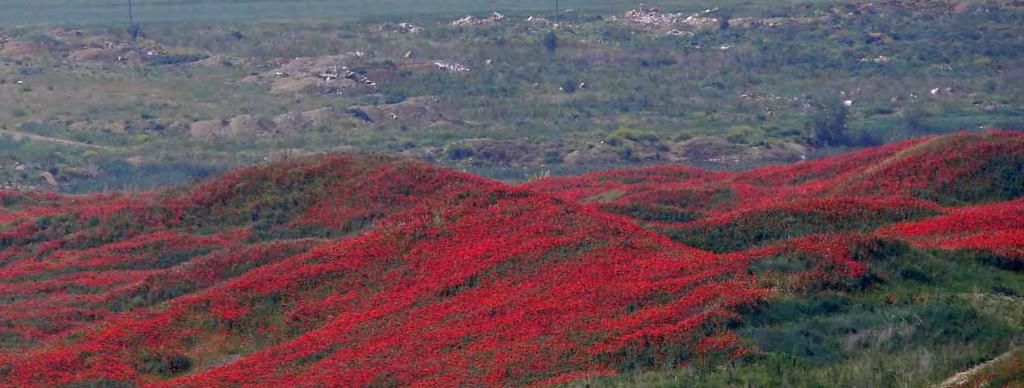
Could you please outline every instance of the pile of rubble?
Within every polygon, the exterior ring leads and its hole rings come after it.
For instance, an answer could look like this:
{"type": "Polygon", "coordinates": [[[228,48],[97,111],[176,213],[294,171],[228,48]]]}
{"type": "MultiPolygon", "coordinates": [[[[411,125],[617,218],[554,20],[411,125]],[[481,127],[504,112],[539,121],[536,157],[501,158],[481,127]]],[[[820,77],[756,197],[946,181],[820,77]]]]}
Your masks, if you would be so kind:
{"type": "Polygon", "coordinates": [[[686,15],[682,13],[670,13],[662,12],[658,9],[641,4],[638,8],[627,11],[625,15],[625,20],[630,23],[642,26],[651,29],[672,29],[677,32],[680,28],[692,30],[719,26],[718,18],[708,16],[718,11],[718,8],[709,9],[690,15],[686,15]]]}
{"type": "Polygon", "coordinates": [[[103,48],[109,49],[120,50],[126,49],[130,48],[130,44],[127,42],[115,41],[111,41],[107,40],[102,43],[103,48]]]}
{"type": "Polygon", "coordinates": [[[408,22],[401,22],[399,23],[385,23],[377,25],[375,29],[380,32],[387,33],[395,33],[415,35],[423,32],[425,28],[408,22]]]}
{"type": "MultiPolygon", "coordinates": [[[[716,8],[707,9],[693,14],[673,13],[662,12],[658,9],[641,4],[638,8],[626,12],[624,20],[627,24],[645,29],[650,32],[661,33],[673,36],[692,36],[694,31],[710,30],[722,28],[723,22],[720,17],[714,15],[720,10],[716,8]]],[[[775,27],[794,24],[806,24],[819,23],[828,20],[823,17],[784,17],[768,18],[738,17],[728,19],[727,24],[729,28],[775,27]]],[[[611,18],[610,21],[617,22],[618,18],[611,18]]]]}
{"type": "Polygon", "coordinates": [[[468,72],[472,69],[466,65],[457,62],[439,61],[432,62],[436,68],[443,71],[453,73],[457,73],[468,72]]]}
{"type": "Polygon", "coordinates": [[[881,55],[874,58],[867,57],[859,59],[861,60],[859,61],[863,63],[867,63],[869,62],[879,64],[883,64],[887,63],[891,61],[891,57],[883,55],[881,55]]]}
{"type": "Polygon", "coordinates": [[[402,22],[397,25],[397,30],[404,33],[413,34],[418,34],[423,32],[424,28],[420,26],[407,22],[402,22]]]}
{"type": "Polygon", "coordinates": [[[550,25],[551,21],[546,18],[542,16],[530,16],[525,19],[525,22],[531,24],[550,25]]]}
{"type": "Polygon", "coordinates": [[[630,22],[646,26],[659,28],[673,26],[683,19],[683,14],[679,13],[663,13],[656,8],[648,7],[642,3],[638,8],[630,10],[625,13],[625,19],[630,22]]]}
{"type": "Polygon", "coordinates": [[[258,75],[247,77],[242,81],[250,82],[267,83],[271,85],[271,90],[275,92],[318,94],[341,94],[347,91],[371,91],[377,89],[377,82],[349,68],[348,64],[354,63],[366,54],[358,51],[344,55],[317,57],[306,57],[282,60],[278,68],[258,75]]]}
{"type": "Polygon", "coordinates": [[[496,24],[504,20],[506,16],[495,11],[491,16],[484,18],[479,18],[469,15],[451,22],[451,25],[455,27],[472,27],[496,24]]]}
{"type": "Polygon", "coordinates": [[[153,57],[160,56],[168,54],[167,53],[166,49],[159,45],[152,45],[142,49],[142,53],[147,57],[153,57]]]}

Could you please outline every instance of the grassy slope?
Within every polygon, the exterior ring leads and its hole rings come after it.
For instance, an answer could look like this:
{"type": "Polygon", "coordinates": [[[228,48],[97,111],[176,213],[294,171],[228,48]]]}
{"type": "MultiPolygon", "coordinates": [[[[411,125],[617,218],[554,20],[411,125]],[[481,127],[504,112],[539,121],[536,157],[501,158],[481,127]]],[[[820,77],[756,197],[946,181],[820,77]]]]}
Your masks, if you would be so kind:
{"type": "MultiPolygon", "coordinates": [[[[798,244],[781,252],[762,247],[732,254],[736,257],[756,256],[749,269],[782,292],[733,323],[736,330],[760,351],[722,366],[699,361],[683,366],[661,365],[662,371],[577,381],[571,385],[622,386],[927,386],[1019,346],[1024,325],[1024,282],[1018,262],[995,254],[968,250],[932,250],[936,246],[959,247],[976,235],[1003,232],[1006,246],[978,244],[970,246],[1017,256],[1009,247],[1017,245],[1009,231],[1020,231],[1017,201],[1002,201],[1019,197],[1021,170],[1014,161],[1023,140],[1018,133],[963,133],[916,141],[800,165],[772,167],[708,180],[704,175],[656,169],[593,174],[580,178],[554,178],[534,183],[540,189],[598,201],[598,207],[646,205],[629,215],[684,242],[694,240],[693,229],[718,237],[719,241],[700,240],[706,249],[733,251],[749,248],[751,243],[818,233],[869,233],[888,221],[877,213],[860,220],[856,206],[832,214],[827,202],[798,203],[804,198],[843,192],[869,197],[880,192],[909,195],[951,203],[990,203],[976,207],[950,208],[950,216],[925,215],[923,220],[894,224],[895,234],[882,229],[879,235],[914,239],[916,247],[890,242],[851,251],[854,258],[868,261],[867,283],[834,284],[826,289],[788,283],[786,274],[801,273],[820,260],[813,249],[802,254],[798,244]],[[674,223],[652,218],[665,212],[649,204],[678,209],[696,203],[713,204],[712,215],[703,220],[674,223]],[[725,192],[747,192],[743,195],[708,197],[694,194],[704,181],[726,187],[725,192]],[[780,199],[761,204],[762,197],[749,194],[762,190],[759,195],[780,199]],[[952,149],[972,151],[949,154],[952,149]]],[[[1006,383],[1017,378],[1011,361],[1005,370],[987,378],[1006,383]]],[[[827,244],[834,250],[849,243],[827,244]]],[[[895,209],[894,202],[882,208],[895,209]]]]}
{"type": "Polygon", "coordinates": [[[140,200],[68,202],[52,215],[17,219],[1,234],[0,301],[6,307],[0,319],[0,371],[8,384],[76,383],[93,384],[158,382],[170,385],[208,386],[222,382],[293,384],[316,377],[347,385],[411,383],[448,385],[454,382],[524,384],[598,370],[642,338],[658,338],[684,349],[725,329],[720,324],[732,306],[758,298],[762,292],[737,275],[731,264],[640,229],[626,221],[500,183],[415,163],[365,157],[331,157],[300,160],[234,173],[200,186],[140,200]],[[51,258],[42,262],[31,259],[35,253],[51,258]]]}
{"type": "MultiPolygon", "coordinates": [[[[801,197],[834,196],[835,185],[933,138],[808,163],[737,173],[713,173],[678,167],[615,171],[574,178],[547,179],[519,188],[414,162],[393,162],[385,158],[337,156],[296,160],[235,172],[200,185],[162,193],[83,197],[3,194],[0,234],[0,372],[10,384],[37,385],[44,382],[110,384],[293,383],[318,378],[350,385],[552,383],[627,385],[927,385],[1005,352],[1023,337],[1024,325],[1018,306],[1024,292],[1024,277],[1013,266],[1021,257],[999,255],[985,245],[974,250],[933,250],[934,240],[914,240],[916,248],[842,219],[811,220],[833,226],[827,231],[754,244],[717,255],[684,246],[635,224],[650,226],[642,210],[632,219],[602,211],[608,203],[675,203],[694,198],[707,218],[728,217],[730,211],[756,212],[763,201],[792,201],[798,210],[808,205],[801,197]]],[[[938,140],[970,157],[977,170],[950,172],[1007,190],[1019,181],[982,162],[1020,154],[1019,148],[987,146],[1024,143],[1020,133],[994,132],[953,134],[938,140]]],[[[918,185],[892,170],[885,177],[904,184],[866,193],[888,199],[880,205],[908,203],[904,195],[956,194],[957,201],[976,203],[1017,198],[1012,189],[1006,198],[962,197],[937,180],[918,185]]],[[[972,232],[1021,227],[986,208],[976,213],[986,221],[966,226],[972,232]]],[[[928,159],[902,165],[909,170],[961,163],[960,154],[930,153],[928,159]]],[[[934,212],[957,212],[957,208],[935,207],[934,212]]]]}
{"type": "Polygon", "coordinates": [[[762,351],[723,365],[693,365],[653,372],[573,382],[570,386],[642,386],[659,387],[682,386],[895,386],[928,387],[958,372],[995,357],[1021,343],[1024,318],[1019,308],[1024,301],[1024,276],[988,266],[968,252],[921,251],[903,247],[888,257],[877,257],[872,270],[881,282],[865,289],[841,292],[794,293],[777,297],[753,310],[737,323],[739,332],[762,351]]]}

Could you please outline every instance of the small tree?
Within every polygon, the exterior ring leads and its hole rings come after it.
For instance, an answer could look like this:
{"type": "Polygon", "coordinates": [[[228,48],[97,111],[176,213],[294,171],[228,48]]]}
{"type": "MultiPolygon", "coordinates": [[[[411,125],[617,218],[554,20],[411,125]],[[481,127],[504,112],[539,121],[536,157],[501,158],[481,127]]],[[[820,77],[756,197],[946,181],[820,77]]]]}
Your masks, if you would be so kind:
{"type": "Polygon", "coordinates": [[[578,89],[577,82],[574,80],[569,79],[571,80],[566,80],[562,85],[561,87],[563,92],[570,94],[575,93],[578,89]]]}
{"type": "Polygon", "coordinates": [[[543,39],[543,45],[547,52],[554,53],[557,49],[559,45],[559,40],[557,34],[553,31],[549,31],[543,39]]]}
{"type": "Polygon", "coordinates": [[[928,116],[928,112],[922,104],[918,102],[912,102],[909,106],[905,107],[901,113],[902,118],[905,124],[905,127],[913,133],[926,133],[930,131],[925,120],[928,116]]]}
{"type": "Polygon", "coordinates": [[[839,98],[834,96],[823,96],[815,99],[812,105],[812,109],[808,116],[805,126],[805,130],[810,136],[811,144],[818,146],[836,146],[848,144],[849,139],[846,133],[846,122],[848,114],[847,108],[839,98]]]}

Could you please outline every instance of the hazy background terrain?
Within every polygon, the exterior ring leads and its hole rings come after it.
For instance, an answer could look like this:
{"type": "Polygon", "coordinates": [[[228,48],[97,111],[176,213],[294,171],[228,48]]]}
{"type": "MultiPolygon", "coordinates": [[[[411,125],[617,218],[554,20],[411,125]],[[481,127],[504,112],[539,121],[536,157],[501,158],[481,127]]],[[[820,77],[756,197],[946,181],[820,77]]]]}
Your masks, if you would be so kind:
{"type": "MultiPolygon", "coordinates": [[[[343,0],[332,1],[316,0],[277,1],[273,0],[223,0],[140,0],[134,2],[137,20],[143,22],[234,20],[253,18],[292,18],[327,17],[352,20],[376,19],[403,16],[431,16],[486,12],[497,10],[505,12],[553,10],[554,1],[523,0],[519,1],[433,0],[369,1],[343,0]]],[[[104,23],[127,18],[126,1],[104,0],[43,0],[39,1],[1,0],[0,5],[0,25],[31,25],[61,23],[104,23]]],[[[748,1],[730,0],[717,2],[692,0],[645,1],[646,5],[695,11],[701,7],[726,5],[747,8],[770,4],[782,5],[795,2],[791,0],[769,1],[760,0],[748,1]]],[[[583,10],[590,12],[619,12],[626,7],[638,5],[638,1],[600,0],[596,1],[560,1],[560,8],[583,10]]]]}
{"type": "Polygon", "coordinates": [[[1014,3],[974,0],[946,1],[907,0],[839,2],[827,1],[649,1],[643,10],[640,1],[561,1],[560,24],[553,25],[554,1],[135,1],[139,37],[131,39],[125,1],[44,0],[35,2],[0,0],[0,188],[85,192],[179,184],[234,167],[298,155],[340,151],[377,152],[424,160],[510,181],[600,169],[659,164],[681,164],[728,170],[799,161],[918,136],[961,130],[1024,128],[1024,9],[1014,3]],[[468,71],[449,71],[438,64],[458,64],[468,71]]]}

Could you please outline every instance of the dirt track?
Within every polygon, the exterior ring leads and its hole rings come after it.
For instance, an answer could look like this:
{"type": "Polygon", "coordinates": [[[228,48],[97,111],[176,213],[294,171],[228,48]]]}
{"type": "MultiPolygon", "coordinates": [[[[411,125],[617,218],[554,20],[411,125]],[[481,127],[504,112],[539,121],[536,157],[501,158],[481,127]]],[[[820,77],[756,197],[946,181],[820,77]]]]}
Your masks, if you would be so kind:
{"type": "Polygon", "coordinates": [[[38,141],[48,142],[72,146],[95,149],[109,150],[113,150],[117,148],[107,146],[92,144],[71,140],[57,138],[24,132],[8,130],[6,129],[0,129],[0,135],[6,135],[14,137],[16,139],[21,138],[25,138],[38,141]]]}

